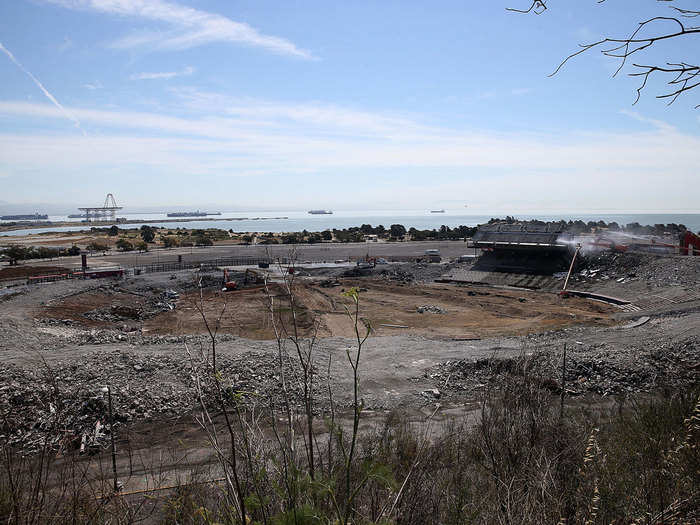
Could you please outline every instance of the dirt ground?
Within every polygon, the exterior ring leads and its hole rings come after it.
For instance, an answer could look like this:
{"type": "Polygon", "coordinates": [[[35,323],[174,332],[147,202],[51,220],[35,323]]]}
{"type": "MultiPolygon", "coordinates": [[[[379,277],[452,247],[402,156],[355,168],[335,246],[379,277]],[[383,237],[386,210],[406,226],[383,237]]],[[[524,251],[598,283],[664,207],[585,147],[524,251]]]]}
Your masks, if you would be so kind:
{"type": "MultiPolygon", "coordinates": [[[[363,278],[328,274],[298,278],[296,291],[302,335],[310,334],[317,319],[319,337],[315,351],[319,388],[332,384],[338,410],[349,410],[353,383],[345,352],[354,345],[352,329],[343,307],[350,302],[341,292],[355,286],[362,289],[360,314],[375,330],[363,349],[360,371],[360,387],[368,421],[399,409],[420,418],[440,408],[436,418],[468,414],[485,382],[484,363],[534,354],[544,354],[556,368],[566,343],[573,403],[590,396],[593,402],[653,391],[665,383],[696,384],[700,335],[700,283],[695,260],[651,259],[639,261],[632,267],[617,259],[594,274],[577,276],[576,287],[625,298],[639,306],[635,311],[625,311],[603,303],[581,298],[561,299],[556,293],[478,284],[425,282],[440,277],[470,277],[470,267],[408,264],[383,266],[397,271],[363,278]],[[627,328],[627,322],[646,317],[647,321],[627,328]]],[[[53,389],[58,388],[67,415],[63,422],[78,438],[105,417],[103,412],[84,413],[87,401],[100,399],[102,386],[112,385],[117,413],[125,420],[118,429],[121,452],[127,435],[135,457],[152,462],[173,447],[196,464],[206,464],[210,458],[191,415],[196,400],[188,351],[209,345],[199,312],[195,309],[197,271],[139,275],[119,280],[67,281],[0,289],[0,409],[12,414],[14,444],[31,452],[43,438],[41,423],[50,420],[53,389]]],[[[224,380],[264,403],[279,396],[278,351],[270,320],[268,297],[259,286],[231,293],[220,292],[220,272],[212,272],[203,297],[207,319],[215,320],[226,303],[217,345],[217,359],[224,380]]],[[[282,286],[272,285],[277,320],[289,323],[290,312],[282,286]]],[[[121,480],[131,471],[125,453],[118,456],[121,480]]],[[[133,477],[126,488],[141,488],[145,478],[133,477]]],[[[172,462],[173,473],[184,467],[179,459],[172,462]]]]}
{"type": "MultiPolygon", "coordinates": [[[[119,317],[123,320],[135,321],[139,319],[138,311],[146,305],[146,300],[143,296],[115,290],[106,287],[95,290],[73,294],[55,301],[49,301],[36,310],[37,318],[70,320],[87,327],[114,328],[115,322],[111,319],[105,319],[106,316],[90,315],[94,313],[112,314],[119,317]]],[[[132,323],[132,327],[137,328],[132,323]]]]}
{"type": "MultiPolygon", "coordinates": [[[[362,320],[371,326],[375,336],[404,334],[443,338],[460,338],[464,339],[527,334],[564,328],[576,325],[609,326],[616,324],[611,315],[619,310],[603,303],[577,298],[563,299],[554,294],[532,291],[438,284],[407,284],[375,279],[344,279],[339,286],[324,288],[313,282],[296,281],[293,288],[299,334],[306,337],[318,328],[318,337],[354,337],[353,327],[344,307],[351,307],[351,300],[342,293],[353,286],[360,289],[362,320]]],[[[204,292],[202,304],[198,291],[184,292],[177,301],[174,309],[146,317],[138,313],[148,305],[145,295],[107,287],[67,296],[40,306],[35,313],[36,317],[47,319],[67,319],[86,327],[111,328],[127,324],[133,329],[140,328],[144,335],[184,335],[205,333],[205,328],[198,306],[203,305],[205,315],[211,324],[220,318],[220,333],[257,340],[270,340],[276,337],[270,314],[270,298],[262,286],[230,292],[210,289],[204,292]],[[108,315],[95,316],[95,312],[108,315]]],[[[272,284],[269,288],[279,330],[291,330],[293,326],[289,298],[280,284],[272,284]]]]}

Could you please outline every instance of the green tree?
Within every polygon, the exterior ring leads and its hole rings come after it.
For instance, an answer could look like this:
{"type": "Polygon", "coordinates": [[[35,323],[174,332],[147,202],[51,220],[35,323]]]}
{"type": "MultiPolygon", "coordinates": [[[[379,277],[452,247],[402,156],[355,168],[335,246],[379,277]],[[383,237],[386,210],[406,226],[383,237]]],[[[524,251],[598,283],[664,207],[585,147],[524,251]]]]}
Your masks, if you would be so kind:
{"type": "Polygon", "coordinates": [[[109,250],[109,247],[105,244],[101,242],[96,240],[97,241],[93,241],[86,246],[87,249],[91,251],[100,252],[104,252],[109,250]]]}
{"type": "Polygon", "coordinates": [[[141,228],[141,232],[140,234],[143,240],[143,241],[148,243],[153,241],[155,237],[155,229],[147,225],[143,225],[141,228]]]}
{"type": "Polygon", "coordinates": [[[120,238],[116,243],[116,245],[117,249],[124,252],[128,251],[132,251],[134,248],[133,244],[131,242],[124,238],[120,238]]]}
{"type": "Polygon", "coordinates": [[[323,240],[328,241],[332,240],[333,236],[332,237],[332,232],[329,230],[323,230],[325,231],[321,232],[321,236],[323,240]]]}
{"type": "Polygon", "coordinates": [[[200,235],[196,237],[195,238],[195,245],[198,246],[209,246],[213,245],[213,241],[208,237],[205,235],[200,235]]]}
{"type": "Polygon", "coordinates": [[[165,248],[171,248],[176,247],[179,245],[179,241],[177,237],[175,236],[166,236],[162,238],[163,244],[165,248]]]}
{"type": "Polygon", "coordinates": [[[111,236],[115,236],[119,235],[120,231],[120,230],[116,225],[112,225],[109,229],[108,231],[108,235],[111,236]]]}
{"type": "Polygon", "coordinates": [[[3,251],[3,253],[10,261],[10,265],[16,265],[18,260],[23,260],[27,259],[31,257],[32,250],[22,246],[12,246],[3,251]]]}
{"type": "Polygon", "coordinates": [[[404,226],[400,224],[392,224],[390,227],[390,236],[393,238],[399,238],[403,237],[406,233],[406,230],[404,226]]]}

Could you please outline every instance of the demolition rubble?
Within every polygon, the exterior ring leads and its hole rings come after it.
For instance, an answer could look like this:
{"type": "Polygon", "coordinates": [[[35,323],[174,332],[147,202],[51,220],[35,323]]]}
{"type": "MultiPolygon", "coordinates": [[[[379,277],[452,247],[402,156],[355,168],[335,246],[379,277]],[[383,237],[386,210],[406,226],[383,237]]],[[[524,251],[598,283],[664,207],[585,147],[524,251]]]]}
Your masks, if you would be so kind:
{"type": "MultiPolygon", "coordinates": [[[[351,388],[345,351],[353,345],[352,323],[348,321],[346,289],[359,289],[363,324],[371,328],[360,370],[364,407],[371,411],[469,405],[494,383],[524,376],[536,377],[546,391],[590,402],[605,398],[649,394],[671,385],[685,389],[697,385],[700,357],[700,257],[602,249],[583,254],[570,269],[571,250],[556,244],[561,232],[491,229],[473,237],[481,257],[425,257],[420,260],[384,262],[365,260],[336,267],[308,264],[294,266],[294,291],[301,339],[315,335],[314,388],[318,389],[319,413],[330,408],[326,393],[331,384],[337,410],[349,406],[351,388]],[[565,281],[571,294],[560,294],[565,281]],[[563,347],[567,350],[562,378],[563,347]],[[540,236],[533,245],[530,233],[540,236]]],[[[0,349],[5,357],[0,367],[0,438],[29,455],[47,448],[91,454],[109,445],[111,432],[123,437],[131,426],[189,421],[202,404],[210,406],[213,385],[208,384],[211,338],[202,319],[217,320],[217,367],[223,387],[246,402],[268,406],[286,397],[300,404],[300,368],[288,336],[280,351],[270,315],[271,303],[279,327],[290,319],[284,305],[286,268],[191,269],[96,280],[76,279],[28,285],[21,283],[0,289],[0,349]],[[105,388],[110,387],[114,405],[110,417],[105,388]]]]}

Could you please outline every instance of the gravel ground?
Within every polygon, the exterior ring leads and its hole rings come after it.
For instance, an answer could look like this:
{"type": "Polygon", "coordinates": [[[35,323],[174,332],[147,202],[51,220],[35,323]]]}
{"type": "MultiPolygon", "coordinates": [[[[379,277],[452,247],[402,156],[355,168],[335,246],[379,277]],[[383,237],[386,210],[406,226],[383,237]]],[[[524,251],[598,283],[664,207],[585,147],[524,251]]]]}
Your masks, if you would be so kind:
{"type": "MultiPolygon", "coordinates": [[[[26,452],[34,452],[54,429],[62,430],[51,447],[98,449],[109,442],[104,387],[109,384],[114,392],[116,424],[122,425],[190,418],[197,399],[192,370],[184,345],[194,350],[207,343],[206,336],[145,336],[135,331],[93,329],[87,330],[63,319],[36,321],[32,313],[37,306],[75,294],[111,285],[105,282],[73,281],[27,287],[22,285],[0,296],[0,348],[4,358],[0,368],[0,439],[7,439],[26,452]]],[[[674,310],[652,314],[649,322],[635,328],[574,328],[528,336],[474,340],[431,339],[417,336],[370,337],[364,350],[360,372],[363,401],[368,410],[423,407],[437,403],[462,404],[472,401],[490,381],[506,374],[518,374],[525,354],[546,387],[558,392],[562,345],[568,344],[566,387],[569,396],[582,394],[610,396],[649,392],[671,383],[676,386],[696,386],[699,372],[700,310],[690,302],[673,303],[674,310]]],[[[697,292],[699,258],[653,258],[622,254],[591,259],[578,283],[605,292],[626,293],[630,295],[697,292]]],[[[281,398],[281,378],[277,364],[277,349],[275,341],[255,341],[220,335],[217,354],[225,386],[257,402],[281,398]]],[[[349,406],[352,382],[345,350],[353,347],[352,339],[328,338],[317,341],[318,391],[322,400],[330,358],[330,375],[338,408],[349,406]]],[[[160,298],[166,289],[185,290],[194,286],[194,275],[189,271],[124,280],[115,285],[120,289],[160,298]]],[[[456,268],[451,264],[378,265],[371,273],[377,278],[401,282],[430,281],[456,268]]],[[[286,365],[286,376],[293,379],[296,369],[286,365]]],[[[214,273],[207,278],[214,286],[220,277],[214,273]]],[[[441,319],[427,305],[426,315],[441,319]]],[[[298,403],[298,390],[292,389],[292,401],[298,403]]]]}

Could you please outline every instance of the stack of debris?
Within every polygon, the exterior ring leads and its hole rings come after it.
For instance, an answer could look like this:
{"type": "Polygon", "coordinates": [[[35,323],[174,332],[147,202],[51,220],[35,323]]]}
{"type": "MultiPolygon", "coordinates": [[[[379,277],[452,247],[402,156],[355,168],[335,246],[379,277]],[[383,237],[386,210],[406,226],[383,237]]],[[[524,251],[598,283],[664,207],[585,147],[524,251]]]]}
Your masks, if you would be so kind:
{"type": "MultiPolygon", "coordinates": [[[[112,391],[115,433],[130,422],[181,418],[189,416],[198,403],[197,379],[202,386],[205,402],[216,409],[216,398],[210,372],[205,363],[198,363],[194,369],[185,353],[175,356],[166,354],[150,355],[112,350],[104,352],[95,351],[64,362],[59,362],[38,371],[19,368],[10,364],[0,364],[0,412],[5,416],[0,423],[0,440],[29,453],[35,453],[46,447],[57,450],[80,450],[88,452],[107,446],[111,430],[104,386],[109,385],[112,391]]],[[[282,373],[276,355],[247,352],[230,358],[221,356],[216,361],[222,384],[227,390],[240,395],[249,403],[258,403],[268,406],[284,398],[281,373],[285,374],[290,403],[294,406],[302,406],[302,390],[297,378],[300,372],[294,360],[285,361],[282,373]]],[[[325,393],[324,387],[318,385],[318,397],[325,393]]],[[[319,378],[315,385],[326,384],[319,378]]]]}
{"type": "MultiPolygon", "coordinates": [[[[677,388],[686,385],[690,387],[697,382],[697,364],[700,357],[700,341],[694,337],[681,342],[666,344],[631,358],[611,359],[607,347],[601,344],[588,346],[580,345],[568,352],[565,378],[567,395],[577,395],[592,393],[605,396],[654,391],[661,387],[672,385],[677,388]]],[[[429,378],[441,392],[449,397],[461,397],[478,393],[489,385],[496,386],[507,379],[527,376],[541,387],[559,394],[561,387],[561,355],[543,352],[538,352],[530,355],[514,358],[488,358],[473,360],[446,361],[426,371],[423,378],[429,378]]]]}
{"type": "Polygon", "coordinates": [[[416,311],[419,313],[425,313],[446,314],[447,310],[435,305],[424,305],[416,307],[416,311]]]}

